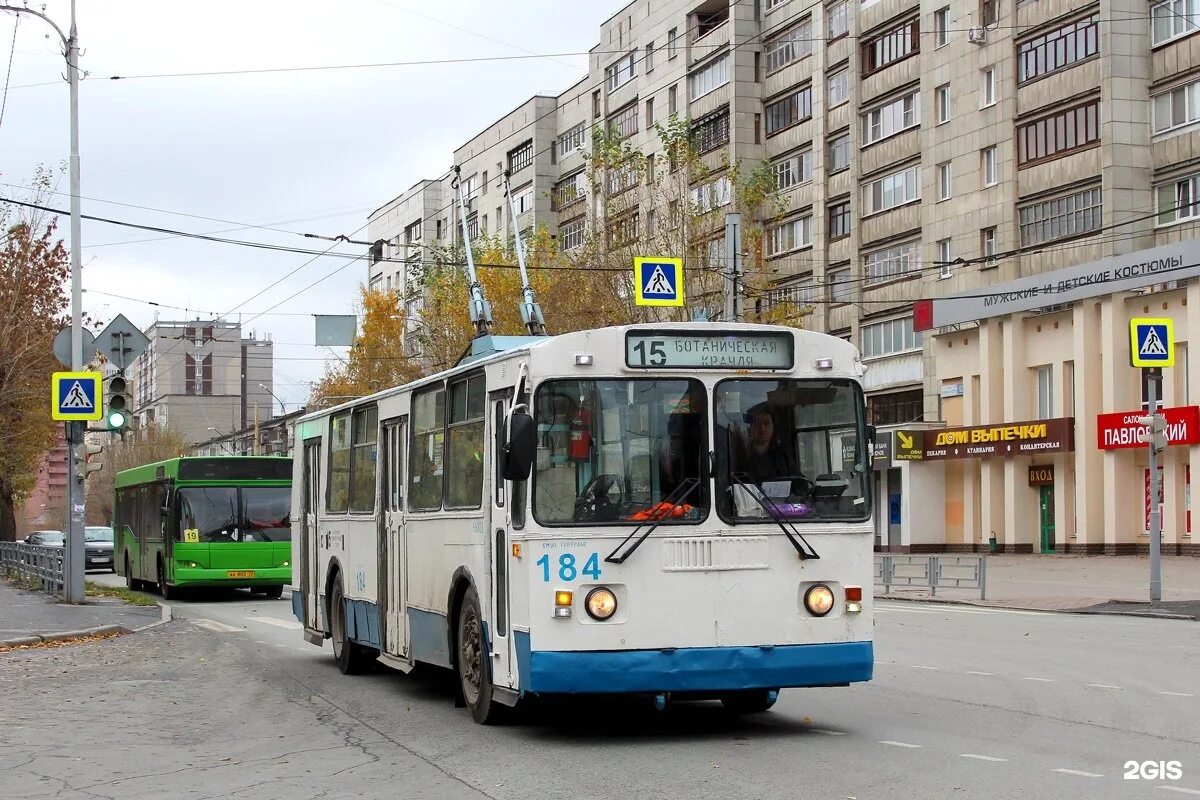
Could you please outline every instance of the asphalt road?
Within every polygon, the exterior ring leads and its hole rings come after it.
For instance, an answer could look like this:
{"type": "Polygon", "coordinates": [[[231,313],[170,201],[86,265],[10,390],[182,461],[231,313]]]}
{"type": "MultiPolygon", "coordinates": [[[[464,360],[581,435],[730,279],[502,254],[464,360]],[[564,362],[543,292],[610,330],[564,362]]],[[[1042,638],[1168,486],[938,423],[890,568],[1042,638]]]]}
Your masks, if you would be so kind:
{"type": "Polygon", "coordinates": [[[850,688],[784,691],[774,710],[754,717],[730,718],[715,703],[679,704],[660,714],[637,703],[563,703],[534,710],[512,726],[483,728],[453,706],[449,683],[439,674],[340,676],[328,649],[305,644],[287,600],[265,600],[238,592],[173,603],[177,621],[155,631],[100,643],[0,658],[0,736],[0,797],[317,797],[326,792],[359,797],[495,798],[501,800],[576,798],[834,798],[1087,798],[1200,797],[1200,624],[1181,621],[1064,615],[884,601],[877,612],[876,680],[850,688]],[[1175,780],[1124,779],[1129,761],[1180,761],[1182,777],[1175,780]]]}

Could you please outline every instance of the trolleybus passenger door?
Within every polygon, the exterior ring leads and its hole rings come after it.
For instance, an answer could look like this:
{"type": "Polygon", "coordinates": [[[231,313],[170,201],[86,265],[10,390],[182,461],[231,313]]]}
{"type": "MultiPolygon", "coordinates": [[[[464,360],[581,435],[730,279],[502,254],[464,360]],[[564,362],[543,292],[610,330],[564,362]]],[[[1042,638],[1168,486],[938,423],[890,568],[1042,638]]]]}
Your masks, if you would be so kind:
{"type": "Polygon", "coordinates": [[[407,418],[385,422],[383,428],[383,445],[384,461],[382,518],[383,545],[381,552],[383,559],[379,572],[383,585],[380,590],[385,610],[385,636],[384,649],[387,654],[407,657],[406,602],[406,538],[403,512],[406,462],[405,453],[407,418]]]}
{"type": "Polygon", "coordinates": [[[508,533],[510,499],[507,495],[507,485],[502,475],[502,456],[506,433],[506,419],[511,391],[490,393],[490,448],[490,467],[492,478],[491,505],[491,530],[492,534],[490,568],[493,591],[491,621],[492,675],[494,686],[511,687],[515,685],[511,660],[510,605],[509,576],[508,572],[510,545],[508,533]]]}
{"type": "Polygon", "coordinates": [[[319,508],[321,464],[321,439],[314,439],[304,442],[302,469],[303,491],[301,558],[299,570],[304,616],[304,625],[312,629],[322,630],[318,612],[320,581],[320,559],[318,537],[317,512],[319,508]]]}

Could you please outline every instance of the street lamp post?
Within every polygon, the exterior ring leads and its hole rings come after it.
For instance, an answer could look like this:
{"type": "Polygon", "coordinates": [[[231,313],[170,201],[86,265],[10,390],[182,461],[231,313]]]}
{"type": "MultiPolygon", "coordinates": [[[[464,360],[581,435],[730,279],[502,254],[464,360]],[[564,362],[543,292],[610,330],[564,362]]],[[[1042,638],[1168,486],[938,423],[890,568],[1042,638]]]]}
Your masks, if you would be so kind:
{"type": "MultiPolygon", "coordinates": [[[[73,371],[81,371],[84,366],[82,320],[80,170],[79,145],[79,53],[75,0],[71,0],[69,33],[65,33],[46,13],[22,6],[0,5],[0,11],[30,14],[43,20],[53,28],[63,43],[69,81],[70,133],[69,179],[70,183],[71,289],[71,365],[73,371]]],[[[84,602],[84,475],[76,470],[76,453],[83,442],[82,427],[75,423],[68,423],[67,467],[68,475],[67,510],[70,523],[64,555],[64,599],[69,603],[84,602]]]]}
{"type": "Polygon", "coordinates": [[[285,403],[264,384],[260,383],[257,385],[264,390],[280,403],[281,409],[281,416],[286,415],[286,410],[285,403]]]}

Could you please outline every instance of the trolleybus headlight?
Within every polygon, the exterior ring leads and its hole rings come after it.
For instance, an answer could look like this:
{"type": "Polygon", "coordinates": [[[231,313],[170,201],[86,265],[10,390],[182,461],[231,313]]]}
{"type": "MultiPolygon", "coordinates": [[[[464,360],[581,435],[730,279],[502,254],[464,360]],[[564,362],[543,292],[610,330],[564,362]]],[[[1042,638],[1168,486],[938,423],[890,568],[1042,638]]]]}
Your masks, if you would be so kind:
{"type": "Polygon", "coordinates": [[[585,607],[589,616],[598,621],[603,621],[612,617],[617,609],[617,600],[615,594],[606,587],[597,587],[589,592],[585,600],[585,607]]]}
{"type": "Polygon", "coordinates": [[[823,584],[816,584],[809,587],[804,594],[804,605],[811,614],[819,617],[827,615],[834,606],[834,595],[830,588],[823,584]]]}

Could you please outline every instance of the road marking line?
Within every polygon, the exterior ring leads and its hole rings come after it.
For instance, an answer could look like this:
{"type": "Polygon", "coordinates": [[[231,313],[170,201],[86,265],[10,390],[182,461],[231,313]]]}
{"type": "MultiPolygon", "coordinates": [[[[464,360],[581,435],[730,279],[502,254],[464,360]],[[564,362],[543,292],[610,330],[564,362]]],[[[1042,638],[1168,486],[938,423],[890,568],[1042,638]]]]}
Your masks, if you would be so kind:
{"type": "Polygon", "coordinates": [[[837,736],[846,735],[846,732],[825,729],[811,728],[810,730],[815,733],[830,736],[837,736]]]}
{"type": "Polygon", "coordinates": [[[938,672],[939,668],[931,666],[915,665],[910,665],[915,669],[929,670],[938,672]]]}
{"type": "Polygon", "coordinates": [[[199,618],[201,619],[192,619],[191,623],[197,626],[216,632],[222,632],[229,633],[234,632],[239,633],[244,632],[242,628],[232,626],[213,620],[199,618]]]}
{"type": "Polygon", "coordinates": [[[1193,795],[1200,795],[1200,790],[1193,789],[1182,787],[1164,785],[1160,785],[1155,788],[1170,791],[1193,795]]]}
{"type": "Polygon", "coordinates": [[[886,745],[905,748],[918,749],[923,747],[922,745],[914,744],[891,740],[882,740],[878,743],[886,745]]]}
{"type": "Polygon", "coordinates": [[[1004,762],[1008,759],[977,754],[966,753],[961,755],[961,757],[992,762],[1004,762]]]}
{"type": "Polygon", "coordinates": [[[1022,678],[1023,680],[1041,682],[1056,682],[1056,679],[1051,679],[1039,677],[1033,677],[1027,676],[1022,678]]]}
{"type": "Polygon", "coordinates": [[[989,672],[979,671],[965,671],[964,674],[974,675],[981,676],[992,676],[996,673],[989,672]]]}
{"type": "Polygon", "coordinates": [[[1100,774],[1063,768],[1053,769],[1054,772],[1076,776],[1096,778],[1100,778],[1105,777],[1100,774]]]}
{"type": "Polygon", "coordinates": [[[1084,686],[1095,688],[1105,689],[1112,690],[1121,690],[1122,687],[1112,685],[1093,683],[1088,683],[1084,686]]]}
{"type": "Polygon", "coordinates": [[[1160,691],[1156,693],[1168,696],[1181,697],[1193,697],[1196,695],[1189,693],[1166,691],[1160,691]]]}
{"type": "Polygon", "coordinates": [[[303,627],[299,622],[263,617],[245,617],[246,620],[274,626],[291,630],[296,629],[300,629],[303,627]]]}

